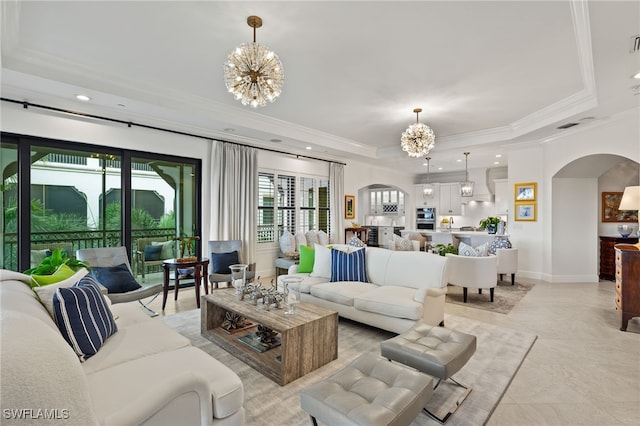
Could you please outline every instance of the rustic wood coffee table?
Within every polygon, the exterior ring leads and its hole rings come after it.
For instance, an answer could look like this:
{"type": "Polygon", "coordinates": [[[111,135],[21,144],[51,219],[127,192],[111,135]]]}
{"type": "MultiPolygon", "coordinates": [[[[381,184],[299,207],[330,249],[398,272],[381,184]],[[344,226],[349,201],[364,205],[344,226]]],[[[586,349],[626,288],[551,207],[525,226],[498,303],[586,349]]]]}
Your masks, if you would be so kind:
{"type": "Polygon", "coordinates": [[[216,290],[211,294],[202,297],[201,312],[201,334],[278,384],[285,385],[336,359],[338,355],[338,313],[306,303],[301,303],[296,307],[297,311],[295,315],[284,315],[285,309],[277,309],[273,306],[270,311],[264,310],[260,302],[255,306],[247,299],[239,301],[234,288],[216,290]],[[257,323],[278,331],[281,344],[263,352],[259,352],[240,341],[241,337],[256,333],[257,323]],[[221,327],[227,312],[238,313],[256,325],[252,328],[230,333],[221,327]]]}

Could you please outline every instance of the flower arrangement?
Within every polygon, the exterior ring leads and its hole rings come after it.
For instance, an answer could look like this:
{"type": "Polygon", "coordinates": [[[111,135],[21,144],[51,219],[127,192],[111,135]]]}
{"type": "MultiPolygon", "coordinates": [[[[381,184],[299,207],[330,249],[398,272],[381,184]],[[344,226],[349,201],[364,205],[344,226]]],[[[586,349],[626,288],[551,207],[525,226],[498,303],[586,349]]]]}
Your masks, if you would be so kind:
{"type": "Polygon", "coordinates": [[[494,217],[490,216],[486,218],[481,220],[480,220],[479,224],[482,230],[486,230],[491,234],[496,233],[498,225],[499,225],[501,221],[502,221],[500,217],[494,217]]]}

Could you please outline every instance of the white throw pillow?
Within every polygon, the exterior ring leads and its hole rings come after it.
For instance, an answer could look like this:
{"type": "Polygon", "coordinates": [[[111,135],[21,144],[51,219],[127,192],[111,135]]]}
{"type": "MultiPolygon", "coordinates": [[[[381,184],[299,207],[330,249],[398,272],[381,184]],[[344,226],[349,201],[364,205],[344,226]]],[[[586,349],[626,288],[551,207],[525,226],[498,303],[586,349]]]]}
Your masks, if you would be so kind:
{"type": "Polygon", "coordinates": [[[331,248],[317,244],[315,244],[314,249],[315,253],[313,270],[310,274],[311,277],[320,277],[330,279],[331,275],[331,248]]]}
{"type": "Polygon", "coordinates": [[[394,242],[395,246],[395,250],[402,251],[411,251],[413,250],[413,246],[410,239],[403,238],[395,234],[393,234],[392,241],[394,242]]]}
{"type": "Polygon", "coordinates": [[[329,237],[327,233],[322,230],[320,230],[317,232],[318,242],[320,245],[325,245],[325,246],[329,244],[329,237]]]}
{"type": "Polygon", "coordinates": [[[285,254],[297,252],[297,248],[296,239],[294,235],[286,229],[281,236],[279,241],[280,245],[281,252],[285,254]]]}
{"type": "Polygon", "coordinates": [[[462,241],[460,241],[458,249],[458,254],[462,256],[468,256],[475,257],[479,256],[479,254],[477,250],[471,246],[462,241]]]}
{"type": "Polygon", "coordinates": [[[71,287],[75,284],[89,272],[86,268],[82,268],[70,277],[62,281],[52,284],[44,286],[33,287],[36,294],[53,319],[53,297],[57,289],[71,287]]]}
{"type": "Polygon", "coordinates": [[[165,242],[152,242],[151,244],[155,246],[160,245],[162,246],[161,255],[161,259],[169,259],[174,258],[174,246],[176,246],[176,241],[167,241],[165,242]]]}

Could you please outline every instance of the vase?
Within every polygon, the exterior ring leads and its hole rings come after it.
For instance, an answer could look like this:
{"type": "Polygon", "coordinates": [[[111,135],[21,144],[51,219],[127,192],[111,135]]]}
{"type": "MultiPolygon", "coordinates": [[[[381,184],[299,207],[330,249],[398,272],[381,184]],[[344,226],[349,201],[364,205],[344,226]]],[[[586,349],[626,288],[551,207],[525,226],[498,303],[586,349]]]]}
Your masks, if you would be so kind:
{"type": "Polygon", "coordinates": [[[494,224],[489,224],[491,225],[487,225],[486,229],[487,229],[488,234],[496,234],[497,230],[497,226],[494,224]]]}
{"type": "Polygon", "coordinates": [[[231,282],[236,290],[236,294],[242,301],[244,294],[244,290],[246,282],[246,271],[249,265],[245,264],[236,264],[228,266],[231,271],[231,282]]]}
{"type": "Polygon", "coordinates": [[[295,315],[297,311],[297,306],[300,302],[300,286],[303,280],[302,278],[298,277],[282,277],[283,289],[283,293],[285,305],[287,309],[284,313],[287,315],[295,315]]]}

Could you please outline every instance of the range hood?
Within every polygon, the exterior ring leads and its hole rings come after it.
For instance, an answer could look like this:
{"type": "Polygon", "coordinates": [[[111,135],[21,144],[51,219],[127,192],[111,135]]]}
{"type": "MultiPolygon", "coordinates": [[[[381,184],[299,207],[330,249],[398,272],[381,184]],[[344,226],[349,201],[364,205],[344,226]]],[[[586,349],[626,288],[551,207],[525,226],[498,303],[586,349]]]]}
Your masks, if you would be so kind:
{"type": "Polygon", "coordinates": [[[493,183],[492,169],[473,169],[469,171],[469,180],[474,181],[474,192],[472,197],[461,197],[462,204],[466,204],[470,201],[483,202],[495,202],[495,192],[494,188],[489,186],[489,182],[493,183]]]}

